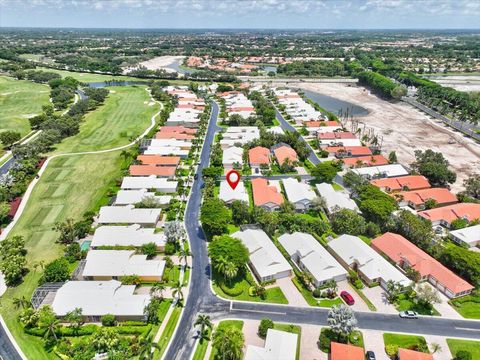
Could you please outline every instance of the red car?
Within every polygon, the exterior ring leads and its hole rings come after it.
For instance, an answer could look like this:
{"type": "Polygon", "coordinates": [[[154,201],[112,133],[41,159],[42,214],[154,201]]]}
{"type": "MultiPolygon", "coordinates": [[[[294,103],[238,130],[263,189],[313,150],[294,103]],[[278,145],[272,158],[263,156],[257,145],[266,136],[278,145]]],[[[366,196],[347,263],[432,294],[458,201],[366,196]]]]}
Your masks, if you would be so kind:
{"type": "Polygon", "coordinates": [[[355,301],[351,294],[350,294],[346,291],[342,291],[340,294],[341,298],[348,304],[346,305],[354,305],[355,301]]]}

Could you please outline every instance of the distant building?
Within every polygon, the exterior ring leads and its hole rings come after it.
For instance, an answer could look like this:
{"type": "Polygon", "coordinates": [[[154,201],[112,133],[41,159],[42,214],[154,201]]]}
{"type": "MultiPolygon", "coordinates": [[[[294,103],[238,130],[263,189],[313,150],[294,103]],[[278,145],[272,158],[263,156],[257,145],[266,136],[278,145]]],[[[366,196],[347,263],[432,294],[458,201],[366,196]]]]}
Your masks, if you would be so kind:
{"type": "Polygon", "coordinates": [[[317,287],[332,279],[338,282],[346,279],[347,272],[323,246],[310,234],[298,232],[290,234],[284,234],[279,237],[279,241],[293,260],[301,270],[306,272],[312,276],[314,286],[317,287]]]}
{"type": "Polygon", "coordinates": [[[237,200],[245,202],[249,205],[249,196],[245,188],[243,180],[242,182],[241,180],[233,190],[226,180],[222,180],[220,184],[219,199],[223,200],[228,204],[230,204],[237,200]]]}
{"type": "Polygon", "coordinates": [[[100,224],[139,224],[143,226],[155,226],[159,219],[161,211],[160,209],[152,209],[136,208],[132,205],[125,206],[107,206],[101,207],[97,222],[100,224]]]}
{"type": "Polygon", "coordinates": [[[244,360],[295,360],[296,356],[298,339],[298,335],[293,333],[272,329],[268,329],[264,347],[261,347],[252,345],[248,345],[245,353],[244,360]]]}
{"type": "Polygon", "coordinates": [[[330,241],[327,246],[332,250],[334,257],[344,266],[356,270],[361,278],[368,284],[379,283],[385,289],[388,281],[391,280],[400,283],[405,286],[410,285],[411,281],[395,267],[369,246],[358,237],[344,234],[337,238],[330,241]]]}
{"type": "Polygon", "coordinates": [[[257,229],[247,229],[249,230],[239,231],[231,235],[232,237],[240,239],[244,245],[248,248],[249,254],[249,264],[256,277],[257,277],[260,283],[291,276],[292,270],[288,262],[283,256],[264,231],[257,229]]]}
{"type": "Polygon", "coordinates": [[[332,185],[327,183],[316,184],[317,190],[321,197],[325,200],[327,214],[331,214],[336,211],[342,209],[349,209],[354,211],[359,212],[358,207],[354,200],[351,199],[347,191],[336,191],[332,185]]]}
{"type": "Polygon", "coordinates": [[[264,208],[268,210],[277,210],[284,201],[282,196],[277,187],[273,186],[269,186],[267,179],[261,178],[256,178],[251,180],[252,189],[254,202],[255,206],[259,206],[264,208]]]}
{"type": "Polygon", "coordinates": [[[475,220],[480,219],[480,204],[472,203],[460,203],[452,205],[436,208],[419,212],[418,215],[422,217],[431,221],[433,226],[437,225],[441,225],[446,227],[450,227],[452,221],[462,218],[470,222],[475,220]]]}
{"type": "Polygon", "coordinates": [[[56,293],[52,305],[53,311],[59,316],[65,316],[68,312],[72,311],[76,308],[81,308],[84,317],[86,321],[99,322],[102,315],[113,314],[118,321],[135,320],[144,320],[144,308],[150,303],[150,295],[135,294],[135,285],[122,285],[119,281],[113,280],[109,281],[67,281],[56,293]]]}
{"type": "Polygon", "coordinates": [[[420,275],[422,280],[427,281],[450,298],[454,298],[469,294],[474,288],[473,286],[444,266],[438,261],[413,244],[402,236],[394,233],[387,232],[373,240],[371,245],[373,249],[384,255],[390,259],[403,269],[414,268],[420,275]]]}
{"type": "Polygon", "coordinates": [[[166,242],[166,238],[162,232],[156,234],[154,228],[143,228],[137,224],[126,226],[101,226],[96,229],[90,245],[93,249],[104,246],[131,246],[140,247],[149,243],[154,243],[159,251],[163,250],[166,242]]]}
{"type": "Polygon", "coordinates": [[[89,280],[101,281],[106,280],[120,280],[126,276],[137,275],[143,281],[161,281],[165,266],[165,261],[161,260],[147,260],[147,255],[137,255],[134,250],[90,250],[87,254],[85,266],[82,275],[84,279],[89,280]]]}
{"type": "Polygon", "coordinates": [[[465,244],[470,248],[479,247],[480,243],[480,225],[476,225],[457,230],[450,231],[450,236],[452,240],[460,244],[465,244]]]}
{"type": "Polygon", "coordinates": [[[287,198],[294,205],[296,210],[301,211],[305,211],[311,206],[311,202],[316,196],[315,192],[311,189],[310,185],[303,182],[299,182],[293,178],[288,178],[283,180],[283,184],[287,198]]]}

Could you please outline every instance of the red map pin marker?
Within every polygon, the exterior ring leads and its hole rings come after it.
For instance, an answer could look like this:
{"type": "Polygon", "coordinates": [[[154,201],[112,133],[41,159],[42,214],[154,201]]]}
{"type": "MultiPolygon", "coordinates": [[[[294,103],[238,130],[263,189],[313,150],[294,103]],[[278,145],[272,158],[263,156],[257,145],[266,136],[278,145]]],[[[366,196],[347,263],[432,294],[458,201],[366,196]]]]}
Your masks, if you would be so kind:
{"type": "Polygon", "coordinates": [[[231,170],[227,173],[226,178],[226,179],[231,188],[232,188],[234,191],[237,186],[240,180],[240,173],[236,170],[231,170]]]}

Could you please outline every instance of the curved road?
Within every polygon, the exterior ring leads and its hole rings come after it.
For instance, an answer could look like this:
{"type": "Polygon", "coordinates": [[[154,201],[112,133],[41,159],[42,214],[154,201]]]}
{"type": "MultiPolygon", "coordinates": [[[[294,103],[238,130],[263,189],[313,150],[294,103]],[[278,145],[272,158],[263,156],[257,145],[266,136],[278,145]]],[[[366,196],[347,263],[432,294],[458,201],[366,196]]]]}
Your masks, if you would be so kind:
{"type": "MultiPolygon", "coordinates": [[[[268,317],[275,321],[291,323],[302,323],[318,325],[327,325],[327,318],[328,308],[300,307],[262,303],[230,301],[219,298],[212,291],[210,285],[210,268],[207,249],[206,238],[199,222],[203,180],[200,175],[193,185],[189,202],[186,209],[185,223],[190,243],[190,247],[193,257],[190,288],[184,311],[175,334],[163,359],[173,359],[178,360],[191,358],[195,344],[196,331],[193,325],[199,313],[209,314],[213,319],[231,318],[258,319],[268,317]]],[[[383,331],[434,335],[475,339],[480,339],[480,321],[447,319],[438,317],[421,317],[416,320],[409,320],[399,319],[398,315],[393,315],[371,312],[356,312],[359,328],[383,331]]],[[[201,162],[198,168],[199,176],[204,167],[208,166],[211,147],[217,127],[216,123],[219,109],[217,104],[213,103],[211,116],[201,157],[201,162]]],[[[284,127],[286,122],[281,115],[276,114],[284,127]]]]}

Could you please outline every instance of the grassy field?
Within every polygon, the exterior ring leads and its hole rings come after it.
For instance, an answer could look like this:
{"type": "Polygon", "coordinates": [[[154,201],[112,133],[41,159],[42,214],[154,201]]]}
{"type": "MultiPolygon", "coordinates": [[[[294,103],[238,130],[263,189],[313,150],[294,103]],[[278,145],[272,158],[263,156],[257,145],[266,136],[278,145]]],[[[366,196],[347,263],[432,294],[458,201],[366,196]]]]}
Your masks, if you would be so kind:
{"type": "MultiPolygon", "coordinates": [[[[92,208],[103,195],[111,180],[121,176],[121,160],[119,151],[117,152],[95,155],[86,155],[56,158],[51,161],[33,191],[23,214],[9,236],[20,235],[25,236],[27,252],[27,267],[32,269],[32,264],[41,260],[48,262],[62,255],[62,249],[55,241],[58,235],[51,229],[55,222],[71,217],[80,220],[84,212],[92,208]]],[[[15,288],[9,288],[2,298],[2,304],[0,311],[23,351],[29,359],[44,359],[55,358],[53,354],[48,354],[43,350],[42,339],[26,335],[16,319],[19,312],[13,305],[12,300],[16,297],[30,297],[36,287],[41,274],[38,269],[36,273],[32,270],[25,278],[23,283],[15,288]]]]}
{"type": "Polygon", "coordinates": [[[450,300],[450,303],[456,310],[461,315],[466,318],[476,319],[480,319],[480,295],[478,291],[474,291],[471,295],[469,295],[459,298],[450,300]]]}
{"type": "Polygon", "coordinates": [[[164,329],[160,339],[158,343],[159,349],[160,350],[156,351],[155,350],[154,359],[160,359],[165,351],[168,344],[172,336],[180,317],[182,308],[177,305],[173,310],[164,329]]]}
{"type": "Polygon", "coordinates": [[[424,347],[428,350],[425,338],[421,336],[409,335],[398,334],[388,333],[384,333],[383,335],[385,346],[390,345],[396,345],[400,348],[411,349],[415,349],[419,351],[423,350],[418,347],[424,347]]]}
{"type": "Polygon", "coordinates": [[[460,350],[464,350],[470,352],[472,356],[472,359],[480,359],[480,341],[466,340],[451,339],[447,339],[447,343],[449,347],[451,354],[455,357],[457,352],[460,350]]]}
{"type": "Polygon", "coordinates": [[[28,81],[20,80],[16,80],[10,77],[0,76],[0,131],[7,130],[14,130],[20,132],[22,137],[31,131],[28,118],[34,115],[41,113],[42,106],[49,104],[49,97],[50,89],[47,85],[39,84],[28,81]]]}
{"type": "Polygon", "coordinates": [[[109,88],[115,92],[109,94],[104,104],[95,111],[88,113],[85,117],[85,121],[81,124],[80,133],[75,136],[66,139],[56,147],[55,153],[64,153],[101,150],[115,147],[127,144],[131,142],[131,138],[139,136],[151,124],[151,117],[161,109],[157,103],[149,107],[150,97],[144,87],[140,86],[128,86],[122,87],[109,88]]]}

